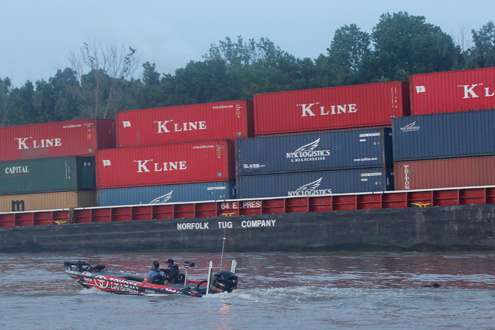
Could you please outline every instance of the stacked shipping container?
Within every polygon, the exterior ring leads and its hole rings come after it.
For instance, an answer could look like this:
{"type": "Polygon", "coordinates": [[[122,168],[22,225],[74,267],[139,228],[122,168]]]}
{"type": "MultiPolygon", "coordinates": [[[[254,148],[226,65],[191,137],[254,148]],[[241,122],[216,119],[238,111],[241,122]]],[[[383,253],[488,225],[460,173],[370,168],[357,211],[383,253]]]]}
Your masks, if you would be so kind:
{"type": "Polygon", "coordinates": [[[2,142],[0,146],[0,211],[18,211],[38,209],[85,206],[92,206],[95,202],[95,172],[94,155],[99,148],[113,147],[115,143],[114,132],[114,122],[110,120],[73,120],[43,124],[22,125],[0,128],[0,138],[2,142]]]}
{"type": "Polygon", "coordinates": [[[395,187],[400,190],[433,188],[458,187],[493,184],[495,180],[495,174],[492,166],[495,153],[495,133],[493,129],[495,122],[495,111],[470,111],[472,112],[451,113],[408,117],[394,120],[393,130],[395,187]]]}
{"type": "Polygon", "coordinates": [[[235,186],[232,181],[234,170],[232,144],[227,141],[250,136],[252,131],[252,117],[251,102],[239,100],[199,104],[163,107],[150,109],[121,112],[117,116],[117,149],[98,152],[97,181],[98,190],[97,199],[98,205],[137,204],[231,199],[235,197],[235,186]]]}
{"type": "Polygon", "coordinates": [[[396,189],[417,189],[490,185],[495,183],[495,174],[493,168],[493,155],[495,155],[495,136],[492,128],[495,121],[495,68],[455,71],[413,75],[410,79],[411,112],[414,117],[394,119],[394,169],[396,189]]]}
{"type": "Polygon", "coordinates": [[[343,193],[367,191],[383,191],[391,188],[390,172],[391,162],[391,130],[386,128],[376,128],[340,131],[327,131],[315,133],[257,137],[252,139],[239,140],[237,144],[237,170],[238,178],[237,185],[239,197],[244,198],[276,196],[306,196],[336,193],[343,193]]]}
{"type": "MultiPolygon", "coordinates": [[[[234,153],[236,159],[238,197],[249,198],[292,195],[300,196],[390,190],[391,146],[390,130],[385,128],[393,123],[395,183],[397,189],[415,189],[494,184],[495,134],[491,129],[495,123],[495,74],[495,67],[486,69],[414,75],[410,80],[410,91],[405,83],[391,82],[259,94],[255,95],[253,113],[249,101],[229,101],[128,111],[119,113],[116,119],[118,149],[99,150],[96,163],[99,205],[155,203],[226,199],[235,197],[233,165],[234,153]],[[235,152],[227,140],[238,140],[235,152]],[[409,94],[413,116],[409,118],[409,94]],[[248,139],[254,130],[256,138],[248,139]]],[[[112,148],[114,144],[114,122],[101,120],[76,120],[61,122],[0,128],[0,181],[0,210],[6,211],[26,204],[26,209],[83,206],[95,199],[88,195],[94,187],[94,165],[91,159],[77,156],[93,156],[98,149],[112,148]],[[64,201],[60,203],[40,203],[40,199],[64,201]]]]}
{"type": "Polygon", "coordinates": [[[0,161],[42,158],[52,157],[75,156],[94,156],[97,149],[110,148],[115,145],[115,132],[113,120],[72,120],[68,121],[53,122],[44,124],[35,124],[4,127],[0,128],[0,161]]]}
{"type": "Polygon", "coordinates": [[[34,193],[91,190],[95,190],[95,173],[94,158],[90,157],[65,157],[61,158],[52,158],[24,160],[4,162],[0,163],[0,195],[15,194],[30,194],[34,193]]]}
{"type": "Polygon", "coordinates": [[[252,128],[252,119],[251,102],[239,100],[178,106],[173,106],[121,112],[116,116],[117,128],[117,147],[161,145],[173,143],[182,143],[200,141],[223,140],[233,140],[250,136],[252,128]]]}
{"type": "Polygon", "coordinates": [[[170,201],[186,201],[202,199],[224,199],[232,197],[229,181],[233,175],[232,153],[228,141],[206,141],[194,143],[154,146],[110,149],[99,151],[97,155],[97,171],[98,205],[107,205],[116,203],[119,196],[125,196],[125,200],[131,204],[170,201]],[[210,183],[222,182],[223,190],[210,183]],[[176,185],[196,183],[197,184],[180,187],[176,185]],[[168,195],[171,191],[176,192],[168,195]]]}
{"type": "Polygon", "coordinates": [[[408,100],[407,85],[401,82],[387,82],[385,83],[377,83],[293,91],[258,94],[254,96],[254,109],[255,135],[277,134],[352,128],[386,126],[391,126],[393,117],[401,117],[408,114],[408,100]]]}
{"type": "Polygon", "coordinates": [[[407,84],[400,82],[389,82],[283,92],[257,94],[254,98],[255,139],[238,140],[236,153],[237,163],[237,184],[238,196],[242,198],[277,196],[308,196],[335,193],[344,193],[368,191],[384,191],[392,188],[391,171],[392,157],[391,134],[390,129],[382,128],[356,129],[365,127],[390,126],[394,117],[401,117],[408,114],[408,99],[407,84]],[[288,133],[298,133],[312,131],[318,133],[266,136],[261,135],[288,133]],[[343,131],[327,131],[338,129],[355,129],[343,131]]]}
{"type": "Polygon", "coordinates": [[[451,112],[462,112],[476,110],[495,109],[495,67],[482,69],[453,71],[413,75],[410,79],[411,115],[420,115],[451,112]]]}

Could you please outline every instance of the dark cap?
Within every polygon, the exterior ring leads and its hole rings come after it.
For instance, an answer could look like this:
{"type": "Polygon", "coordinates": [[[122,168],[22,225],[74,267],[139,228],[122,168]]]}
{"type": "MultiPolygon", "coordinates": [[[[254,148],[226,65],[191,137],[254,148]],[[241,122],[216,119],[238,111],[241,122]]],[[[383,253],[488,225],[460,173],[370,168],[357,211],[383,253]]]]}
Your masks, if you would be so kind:
{"type": "Polygon", "coordinates": [[[169,264],[173,264],[174,262],[174,260],[172,259],[168,259],[167,262],[169,264]]]}
{"type": "Polygon", "coordinates": [[[159,266],[159,262],[157,261],[153,261],[153,267],[158,268],[159,266]]]}

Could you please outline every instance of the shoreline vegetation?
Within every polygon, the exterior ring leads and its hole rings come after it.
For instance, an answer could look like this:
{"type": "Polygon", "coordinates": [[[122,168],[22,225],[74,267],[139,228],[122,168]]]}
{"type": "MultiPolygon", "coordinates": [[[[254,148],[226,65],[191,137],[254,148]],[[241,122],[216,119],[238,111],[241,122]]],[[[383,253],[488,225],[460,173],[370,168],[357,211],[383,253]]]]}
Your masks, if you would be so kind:
{"type": "Polygon", "coordinates": [[[155,63],[138,60],[139,50],[131,47],[99,47],[84,42],[79,50],[69,55],[67,66],[60,69],[51,77],[33,82],[29,80],[18,86],[13,86],[10,77],[0,77],[0,126],[84,118],[112,118],[119,111],[152,107],[250,98],[256,93],[311,88],[393,80],[406,80],[410,74],[495,66],[495,24],[489,21],[478,29],[454,37],[444,32],[440,27],[428,22],[425,17],[411,15],[405,12],[383,14],[371,31],[364,31],[355,24],[344,25],[338,29],[330,39],[328,48],[315,58],[298,58],[279,47],[268,38],[250,39],[228,37],[211,46],[201,60],[191,61],[171,74],[157,72],[155,63]],[[142,75],[137,79],[135,73],[141,67],[142,75]]]}

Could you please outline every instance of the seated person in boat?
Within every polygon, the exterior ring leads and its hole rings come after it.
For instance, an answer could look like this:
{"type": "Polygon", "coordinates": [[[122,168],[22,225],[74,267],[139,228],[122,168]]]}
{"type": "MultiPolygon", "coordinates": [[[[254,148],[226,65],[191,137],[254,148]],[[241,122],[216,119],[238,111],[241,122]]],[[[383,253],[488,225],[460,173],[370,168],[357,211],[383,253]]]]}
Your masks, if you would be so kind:
{"type": "Polygon", "coordinates": [[[179,278],[180,273],[178,265],[175,263],[173,259],[168,259],[167,261],[168,267],[166,271],[166,278],[169,283],[177,283],[179,278]]]}
{"type": "Polygon", "coordinates": [[[157,284],[163,284],[165,279],[165,277],[160,270],[160,266],[158,261],[154,261],[150,270],[147,274],[146,279],[149,282],[157,284]]]}

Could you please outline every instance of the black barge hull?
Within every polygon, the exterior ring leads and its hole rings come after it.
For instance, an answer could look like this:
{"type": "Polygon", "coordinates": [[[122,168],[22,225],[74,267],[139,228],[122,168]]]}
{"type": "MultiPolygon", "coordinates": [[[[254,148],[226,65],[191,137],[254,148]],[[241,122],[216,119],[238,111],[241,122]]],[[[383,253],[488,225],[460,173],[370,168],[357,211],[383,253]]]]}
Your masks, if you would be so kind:
{"type": "Polygon", "coordinates": [[[495,205],[486,205],[466,205],[460,206],[327,212],[329,213],[298,213],[271,215],[152,221],[137,221],[87,224],[69,224],[27,227],[22,227],[0,230],[0,252],[102,251],[118,251],[160,250],[171,251],[219,251],[224,235],[226,239],[226,250],[231,252],[258,251],[350,250],[495,250],[495,205]]]}

